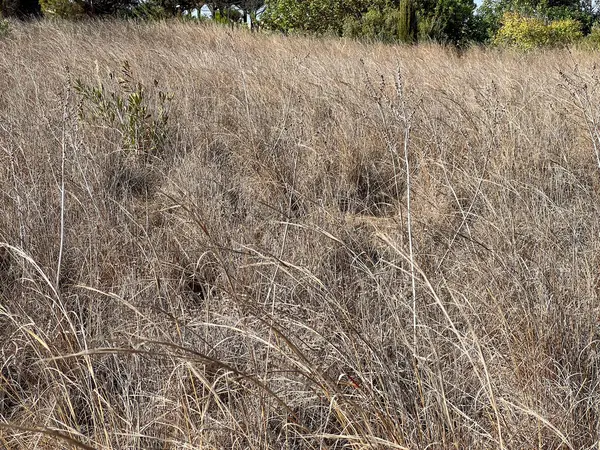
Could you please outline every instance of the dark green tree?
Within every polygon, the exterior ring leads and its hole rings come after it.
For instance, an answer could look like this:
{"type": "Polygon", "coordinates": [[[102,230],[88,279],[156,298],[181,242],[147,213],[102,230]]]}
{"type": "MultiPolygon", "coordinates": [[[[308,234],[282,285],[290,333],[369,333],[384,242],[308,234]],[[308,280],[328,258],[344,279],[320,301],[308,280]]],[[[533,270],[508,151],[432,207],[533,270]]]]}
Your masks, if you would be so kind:
{"type": "Polygon", "coordinates": [[[139,0],[39,0],[43,15],[49,17],[58,17],[68,19],[79,19],[86,16],[93,17],[116,15],[127,17],[131,15],[139,0]]]}
{"type": "Polygon", "coordinates": [[[316,34],[331,33],[341,35],[348,20],[359,20],[370,11],[376,11],[381,12],[388,4],[393,3],[389,0],[266,0],[267,7],[262,20],[264,24],[270,28],[285,32],[296,31],[318,33],[316,34]]]}
{"type": "Polygon", "coordinates": [[[240,0],[235,3],[242,11],[245,19],[250,15],[256,14],[257,11],[265,4],[265,0],[240,0]]]}
{"type": "Polygon", "coordinates": [[[320,34],[330,31],[337,31],[341,34],[343,15],[339,6],[341,2],[330,0],[267,0],[267,8],[262,18],[263,22],[267,27],[284,32],[308,32],[320,34]]]}
{"type": "Polygon", "coordinates": [[[230,9],[238,2],[229,0],[214,0],[205,3],[209,8],[213,17],[220,16],[225,17],[230,9]]]}
{"type": "Polygon", "coordinates": [[[136,5],[139,2],[136,0],[83,0],[82,4],[84,12],[89,16],[104,16],[120,14],[125,14],[131,7],[136,5]]]}
{"type": "Polygon", "coordinates": [[[13,17],[23,19],[38,17],[41,15],[41,8],[38,0],[0,0],[0,15],[4,17],[13,17]]]}
{"type": "Polygon", "coordinates": [[[398,38],[402,41],[408,43],[416,42],[418,33],[418,27],[416,11],[413,0],[401,0],[399,8],[398,38]]]}
{"type": "MultiPolygon", "coordinates": [[[[221,9],[219,8],[225,8],[227,3],[232,2],[214,1],[209,3],[199,0],[124,0],[136,2],[135,6],[130,9],[130,16],[143,19],[165,19],[171,17],[181,16],[182,14],[189,13],[195,9],[199,10],[206,4],[213,15],[221,9]]],[[[107,1],[121,1],[119,0],[104,0],[107,1]]]]}
{"type": "Polygon", "coordinates": [[[476,23],[474,13],[476,6],[473,0],[419,0],[418,7],[419,31],[419,37],[422,39],[430,39],[439,42],[443,42],[455,44],[462,44],[471,40],[476,23]]]}

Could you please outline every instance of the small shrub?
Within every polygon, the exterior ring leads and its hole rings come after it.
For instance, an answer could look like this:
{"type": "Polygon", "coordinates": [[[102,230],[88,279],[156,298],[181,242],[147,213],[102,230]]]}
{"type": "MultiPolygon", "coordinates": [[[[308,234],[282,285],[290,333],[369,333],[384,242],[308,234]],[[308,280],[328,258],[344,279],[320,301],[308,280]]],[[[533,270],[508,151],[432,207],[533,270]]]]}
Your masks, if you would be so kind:
{"type": "Polygon", "coordinates": [[[286,32],[310,32],[321,35],[326,34],[339,35],[343,33],[344,17],[342,10],[337,2],[332,2],[329,0],[313,0],[309,1],[283,0],[272,0],[267,3],[267,8],[261,17],[261,22],[266,28],[286,32]]]}
{"type": "Polygon", "coordinates": [[[377,9],[370,9],[362,18],[361,36],[375,40],[380,40],[385,36],[383,31],[385,18],[381,11],[377,9]]]}
{"type": "Polygon", "coordinates": [[[443,42],[443,38],[442,23],[434,17],[419,17],[418,22],[418,41],[422,42],[426,42],[437,41],[443,42]]]}
{"type": "MultiPolygon", "coordinates": [[[[170,161],[164,151],[170,134],[169,121],[170,103],[173,95],[162,90],[150,91],[139,81],[134,80],[130,66],[126,61],[122,68],[120,78],[111,73],[106,87],[101,81],[97,86],[89,85],[78,79],[74,84],[74,90],[80,95],[80,105],[79,118],[85,124],[115,130],[121,138],[116,152],[111,151],[107,156],[105,173],[108,190],[115,197],[126,195],[141,197],[152,195],[161,178],[160,174],[166,162],[170,161]]],[[[155,80],[155,88],[159,84],[155,80]]]]}
{"type": "MultiPolygon", "coordinates": [[[[173,95],[159,89],[154,99],[150,98],[147,90],[141,82],[134,80],[129,63],[125,62],[122,68],[122,76],[117,79],[117,88],[111,91],[101,83],[97,86],[88,85],[78,79],[74,83],[74,90],[79,93],[82,101],[79,117],[89,122],[116,128],[122,137],[122,150],[127,154],[144,155],[148,156],[157,155],[162,152],[168,133],[170,103],[173,95]]],[[[114,74],[110,73],[111,80],[115,78],[114,74]]]]}

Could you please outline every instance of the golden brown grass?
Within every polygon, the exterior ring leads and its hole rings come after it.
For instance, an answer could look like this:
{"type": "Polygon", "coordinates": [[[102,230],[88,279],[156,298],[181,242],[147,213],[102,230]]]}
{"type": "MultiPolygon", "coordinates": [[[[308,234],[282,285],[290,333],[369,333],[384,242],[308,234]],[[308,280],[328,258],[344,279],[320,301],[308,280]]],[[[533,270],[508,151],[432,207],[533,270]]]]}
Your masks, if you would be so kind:
{"type": "Polygon", "coordinates": [[[472,50],[463,55],[434,45],[411,48],[246,33],[184,23],[53,23],[13,24],[0,49],[0,448],[192,449],[207,448],[365,449],[370,448],[597,448],[600,443],[599,277],[600,261],[600,174],[594,150],[600,106],[595,55],[562,51],[522,54],[472,50]],[[173,94],[166,140],[155,154],[123,143],[122,128],[77,112],[89,106],[74,88],[75,78],[90,86],[104,83],[107,92],[123,92],[114,77],[128,60],[132,78],[144,84],[151,114],[156,112],[159,89],[173,94]]]}

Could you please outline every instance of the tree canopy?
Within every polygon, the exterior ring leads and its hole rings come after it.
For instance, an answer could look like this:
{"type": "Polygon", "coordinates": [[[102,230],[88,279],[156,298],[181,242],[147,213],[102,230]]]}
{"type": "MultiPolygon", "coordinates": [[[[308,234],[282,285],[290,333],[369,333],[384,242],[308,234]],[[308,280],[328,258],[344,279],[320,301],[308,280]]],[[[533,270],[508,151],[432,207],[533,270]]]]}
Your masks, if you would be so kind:
{"type": "Polygon", "coordinates": [[[0,0],[0,15],[6,17],[15,17],[21,19],[25,19],[31,17],[35,17],[41,15],[41,8],[38,0],[0,0]]]}
{"type": "Polygon", "coordinates": [[[414,15],[411,19],[420,38],[456,43],[460,43],[469,39],[476,20],[474,14],[476,6],[473,0],[413,0],[408,1],[396,0],[267,0],[266,23],[271,27],[285,32],[296,31],[308,31],[318,33],[332,33],[340,35],[348,34],[352,37],[360,36],[373,37],[381,36],[394,37],[398,40],[415,40],[396,30],[405,19],[407,10],[414,10],[414,15]]]}

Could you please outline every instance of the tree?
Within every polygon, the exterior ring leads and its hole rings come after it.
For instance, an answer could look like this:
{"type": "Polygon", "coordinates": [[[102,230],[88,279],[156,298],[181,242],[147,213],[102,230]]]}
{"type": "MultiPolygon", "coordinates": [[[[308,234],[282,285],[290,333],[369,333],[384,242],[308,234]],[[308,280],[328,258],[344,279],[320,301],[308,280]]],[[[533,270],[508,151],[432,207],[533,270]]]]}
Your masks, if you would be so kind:
{"type": "Polygon", "coordinates": [[[267,0],[267,12],[264,17],[266,25],[273,29],[284,31],[301,31],[322,34],[327,32],[355,37],[364,37],[386,41],[393,40],[413,41],[414,32],[416,23],[419,38],[459,44],[471,39],[477,24],[474,14],[475,6],[474,0],[399,0],[267,0]]]}
{"type": "Polygon", "coordinates": [[[524,50],[528,50],[532,48],[546,46],[567,46],[582,38],[581,25],[578,21],[571,19],[556,20],[548,23],[540,18],[522,16],[518,13],[505,13],[502,20],[502,25],[494,38],[494,44],[506,47],[512,47],[524,50]]]}
{"type": "Polygon", "coordinates": [[[122,12],[124,13],[139,2],[137,0],[83,0],[83,8],[86,15],[93,16],[104,16],[117,14],[122,12]]]}
{"type": "Polygon", "coordinates": [[[584,34],[588,34],[591,30],[595,16],[591,0],[484,0],[479,10],[478,15],[484,23],[489,37],[493,38],[500,28],[502,20],[506,13],[516,13],[524,17],[538,18],[547,21],[573,19],[581,24],[581,29],[584,34]]]}
{"type": "Polygon", "coordinates": [[[476,26],[476,21],[474,14],[476,6],[473,0],[420,0],[418,6],[419,30],[419,38],[455,44],[461,44],[468,41],[473,37],[476,26]]]}
{"type": "Polygon", "coordinates": [[[256,14],[259,9],[264,6],[265,3],[264,0],[240,0],[235,3],[242,10],[244,17],[244,21],[246,22],[248,17],[256,14]]]}
{"type": "Polygon", "coordinates": [[[138,0],[39,0],[43,14],[46,16],[57,17],[72,19],[87,16],[104,16],[122,14],[124,15],[131,14],[132,7],[136,5],[138,0]]]}
{"type": "Polygon", "coordinates": [[[4,17],[15,17],[21,19],[25,19],[33,17],[37,17],[41,15],[41,8],[38,0],[0,0],[0,14],[4,17]]]}
{"type": "Polygon", "coordinates": [[[225,16],[226,11],[234,6],[235,1],[227,0],[213,0],[205,3],[209,8],[214,19],[218,15],[225,16]]]}
{"type": "Polygon", "coordinates": [[[398,37],[401,41],[409,43],[416,42],[417,39],[418,29],[416,10],[414,6],[413,0],[401,0],[399,9],[400,13],[398,28],[398,37]]]}
{"type": "Polygon", "coordinates": [[[339,6],[341,2],[332,0],[267,0],[267,7],[262,19],[265,24],[270,28],[284,32],[298,31],[309,32],[320,34],[330,31],[336,31],[341,34],[343,18],[339,6]]]}
{"type": "Polygon", "coordinates": [[[395,2],[389,0],[266,0],[266,9],[262,20],[265,25],[273,29],[285,32],[296,31],[318,33],[316,34],[330,33],[342,35],[345,27],[345,23],[349,20],[359,20],[368,13],[374,11],[381,13],[384,8],[395,2]]]}

